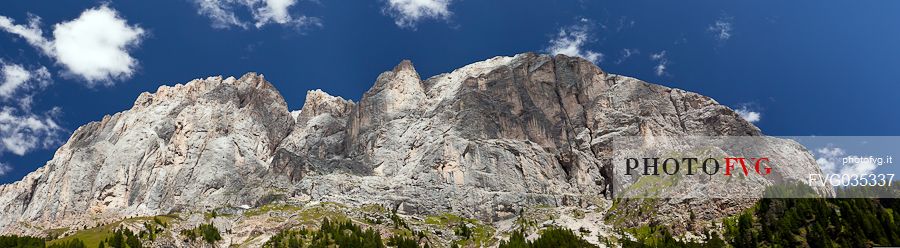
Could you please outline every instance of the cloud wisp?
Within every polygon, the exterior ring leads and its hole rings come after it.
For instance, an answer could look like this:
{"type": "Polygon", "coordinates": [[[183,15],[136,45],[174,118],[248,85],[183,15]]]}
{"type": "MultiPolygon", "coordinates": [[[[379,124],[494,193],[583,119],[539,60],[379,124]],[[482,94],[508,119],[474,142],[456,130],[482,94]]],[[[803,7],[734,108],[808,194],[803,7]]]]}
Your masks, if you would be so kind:
{"type": "Polygon", "coordinates": [[[16,102],[20,108],[26,111],[30,111],[33,97],[35,91],[43,89],[52,83],[52,78],[50,73],[47,68],[42,66],[33,70],[28,70],[22,65],[10,63],[0,60],[0,101],[5,102],[16,102]]]}
{"type": "Polygon", "coordinates": [[[12,170],[11,166],[10,166],[5,163],[0,162],[0,176],[4,176],[5,175],[11,171],[13,171],[12,170]]]}
{"type": "Polygon", "coordinates": [[[654,73],[658,76],[660,76],[669,75],[667,71],[670,62],[666,54],[667,52],[668,51],[664,50],[657,53],[650,54],[650,58],[652,62],[653,61],[657,62],[657,64],[654,68],[654,73]]]}
{"type": "Polygon", "coordinates": [[[714,23],[707,27],[707,31],[708,31],[714,35],[714,38],[720,42],[724,42],[729,40],[732,36],[733,28],[733,17],[722,14],[714,23]]]}
{"type": "Polygon", "coordinates": [[[309,26],[321,26],[321,21],[317,18],[300,14],[292,13],[291,9],[297,4],[297,0],[191,0],[197,7],[198,14],[208,17],[211,21],[214,28],[220,28],[225,29],[233,27],[237,27],[245,29],[252,27],[261,28],[269,24],[276,24],[298,28],[309,26]],[[252,20],[246,20],[238,16],[237,12],[245,10],[249,12],[252,20]]]}
{"type": "Polygon", "coordinates": [[[626,48],[621,51],[619,59],[615,60],[615,64],[620,64],[624,62],[634,55],[637,55],[641,53],[638,49],[634,49],[626,48]]]}
{"type": "Polygon", "coordinates": [[[48,148],[58,143],[63,132],[63,128],[57,124],[56,119],[61,110],[57,107],[43,114],[37,114],[10,107],[2,107],[0,110],[0,142],[3,152],[10,152],[20,156],[38,148],[48,148]]]}
{"type": "Polygon", "coordinates": [[[65,68],[65,75],[73,76],[84,80],[91,86],[99,84],[111,85],[115,82],[130,78],[137,69],[138,61],[130,55],[130,51],[139,46],[146,33],[141,27],[128,24],[126,20],[120,16],[116,10],[105,5],[85,10],[78,18],[53,25],[52,39],[45,38],[40,27],[40,18],[36,16],[29,16],[28,25],[15,24],[14,20],[4,16],[0,16],[0,29],[19,36],[42,53],[54,59],[56,63],[65,68]]]}
{"type": "Polygon", "coordinates": [[[402,28],[415,29],[417,24],[421,21],[429,19],[442,20],[447,20],[454,14],[448,9],[453,0],[387,0],[382,12],[387,15],[393,18],[396,25],[402,28]]]}
{"type": "Polygon", "coordinates": [[[592,40],[590,20],[585,19],[581,19],[578,24],[560,29],[556,36],[549,41],[549,46],[544,50],[553,55],[559,54],[576,57],[580,57],[590,61],[593,63],[598,64],[603,61],[603,53],[593,51],[584,47],[592,40]]]}
{"type": "Polygon", "coordinates": [[[6,106],[0,107],[0,153],[10,152],[17,155],[23,155],[34,149],[48,147],[57,143],[63,130],[56,122],[56,117],[61,110],[56,107],[43,114],[36,114],[31,112],[31,102],[36,91],[43,89],[52,82],[51,76],[44,66],[30,71],[21,65],[0,61],[0,99],[6,106]]]}
{"type": "Polygon", "coordinates": [[[742,118],[748,122],[752,123],[756,123],[760,121],[762,116],[760,112],[750,110],[747,106],[743,106],[739,108],[734,111],[742,118]]]}
{"type": "MultiPolygon", "coordinates": [[[[816,150],[817,157],[816,161],[824,174],[853,175],[861,175],[872,174],[877,169],[877,165],[871,160],[867,160],[863,159],[857,162],[844,164],[842,161],[848,153],[843,149],[838,147],[823,147],[816,150]],[[841,167],[837,166],[841,163],[841,167]]],[[[858,156],[849,156],[853,158],[858,156]]]]}

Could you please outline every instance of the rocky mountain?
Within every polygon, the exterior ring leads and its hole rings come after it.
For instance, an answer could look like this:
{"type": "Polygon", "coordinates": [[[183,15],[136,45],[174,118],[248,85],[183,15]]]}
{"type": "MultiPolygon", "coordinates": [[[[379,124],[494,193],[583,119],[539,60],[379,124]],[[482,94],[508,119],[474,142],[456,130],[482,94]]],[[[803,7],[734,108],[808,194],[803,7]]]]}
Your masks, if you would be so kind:
{"type": "MultiPolygon", "coordinates": [[[[408,60],[379,75],[373,87],[355,102],[317,90],[308,92],[302,109],[291,113],[281,95],[261,74],[249,73],[239,78],[211,77],[173,86],[162,86],[154,93],[141,93],[132,108],[78,128],[47,164],[16,183],[0,186],[0,229],[4,233],[35,233],[63,227],[90,227],[129,217],[184,213],[200,213],[220,209],[256,209],[273,202],[333,202],[350,206],[381,205],[413,217],[449,213],[494,223],[513,219],[523,208],[538,206],[604,210],[610,206],[611,141],[617,136],[759,136],[761,131],[709,97],[605,72],[590,62],[579,58],[526,53],[510,57],[496,57],[423,80],[408,60]]],[[[711,208],[700,218],[715,219],[747,208],[753,201],[719,202],[659,203],[674,209],[684,204],[711,208]]],[[[821,173],[813,160],[802,159],[781,179],[796,180],[809,173],[821,173]]],[[[777,149],[811,157],[802,146],[783,143],[777,149]]],[[[686,214],[664,217],[673,220],[686,218],[686,214]]]]}

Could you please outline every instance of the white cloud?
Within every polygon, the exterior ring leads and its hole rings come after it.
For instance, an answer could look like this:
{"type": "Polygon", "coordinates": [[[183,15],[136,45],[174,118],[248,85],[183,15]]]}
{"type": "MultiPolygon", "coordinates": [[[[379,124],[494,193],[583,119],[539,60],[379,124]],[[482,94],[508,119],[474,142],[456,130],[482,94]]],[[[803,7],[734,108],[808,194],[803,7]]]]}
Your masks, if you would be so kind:
{"type": "Polygon", "coordinates": [[[21,88],[25,86],[25,83],[31,79],[31,73],[25,69],[21,65],[15,64],[7,64],[3,63],[1,68],[2,72],[2,83],[0,83],[0,98],[9,98],[17,91],[21,88]]]}
{"type": "MultiPolygon", "coordinates": [[[[10,152],[19,155],[23,155],[36,148],[46,148],[58,143],[63,130],[56,122],[56,116],[61,112],[59,107],[55,107],[43,114],[34,114],[31,110],[31,105],[35,91],[43,89],[52,82],[52,78],[47,68],[42,66],[35,69],[29,69],[25,66],[0,60],[0,102],[7,106],[0,107],[0,153],[10,152]],[[14,105],[5,104],[12,102],[18,103],[14,105]]],[[[61,59],[60,54],[67,52],[65,48],[60,49],[59,45],[69,42],[72,37],[61,38],[54,31],[55,40],[49,40],[44,37],[40,25],[40,18],[29,14],[29,22],[28,26],[14,24],[13,20],[4,16],[0,16],[0,29],[22,37],[28,43],[66,67],[68,62],[61,59]]],[[[0,162],[0,176],[9,172],[11,167],[0,162]]],[[[81,33],[63,33],[62,34],[73,36],[92,35],[81,33]]],[[[117,30],[106,30],[102,29],[93,32],[114,32],[117,30]]],[[[102,40],[101,42],[115,42],[108,40],[102,40]]],[[[57,30],[59,30],[61,24],[57,24],[57,30]]],[[[82,49],[90,50],[91,46],[82,49]]]]}
{"type": "Polygon", "coordinates": [[[256,26],[260,27],[270,21],[276,23],[283,24],[291,22],[293,19],[289,13],[287,9],[296,3],[296,0],[266,0],[266,5],[258,10],[258,16],[256,26]]]}
{"type": "Polygon", "coordinates": [[[545,50],[549,53],[554,55],[559,54],[576,57],[580,57],[590,61],[596,64],[601,62],[604,54],[585,49],[584,47],[591,39],[589,20],[582,18],[580,24],[574,25],[566,28],[562,28],[556,36],[550,42],[550,46],[545,50]]]}
{"type": "Polygon", "coordinates": [[[654,72],[655,70],[656,75],[661,76],[665,74],[665,69],[666,71],[667,67],[665,63],[660,63],[654,67],[654,72]]]}
{"type": "Polygon", "coordinates": [[[829,157],[839,157],[845,155],[846,153],[843,149],[835,147],[831,148],[832,147],[824,147],[816,150],[819,153],[824,156],[829,157]]]}
{"type": "Polygon", "coordinates": [[[3,176],[10,172],[13,169],[10,166],[4,163],[0,163],[0,176],[3,176]]]}
{"type": "Polygon", "coordinates": [[[753,123],[755,123],[761,120],[761,113],[754,111],[749,110],[746,106],[744,106],[734,111],[742,118],[748,122],[753,123]]]}
{"type": "Polygon", "coordinates": [[[28,152],[37,148],[46,148],[57,143],[63,130],[54,120],[61,110],[57,107],[41,115],[31,113],[31,104],[35,91],[43,89],[52,82],[50,74],[44,66],[30,71],[24,66],[0,61],[0,98],[0,102],[5,103],[15,102],[19,104],[0,107],[0,153],[9,152],[19,155],[23,155],[28,152]]]}
{"type": "Polygon", "coordinates": [[[654,66],[654,70],[656,75],[659,76],[668,75],[667,71],[666,71],[668,67],[669,61],[666,55],[666,51],[664,50],[657,53],[652,54],[650,55],[650,59],[657,62],[657,66],[654,66]]]}
{"type": "Polygon", "coordinates": [[[144,30],[140,27],[128,25],[125,20],[120,17],[116,11],[105,6],[86,10],[76,19],[54,25],[54,44],[57,60],[67,67],[68,71],[84,78],[89,82],[103,82],[110,83],[114,80],[130,78],[137,65],[137,61],[129,55],[128,50],[132,47],[139,45],[141,39],[144,35],[144,30]]]}
{"type": "Polygon", "coordinates": [[[14,24],[14,20],[5,16],[0,16],[0,28],[6,31],[20,36],[30,44],[34,46],[43,52],[49,54],[53,53],[52,43],[45,39],[40,28],[40,18],[33,15],[29,15],[29,25],[27,26],[14,24]]]}
{"type": "Polygon", "coordinates": [[[227,5],[227,2],[218,0],[197,0],[193,1],[198,5],[198,13],[211,19],[213,28],[227,28],[232,26],[236,26],[246,28],[247,24],[240,20],[231,9],[231,7],[227,5]]]}
{"type": "Polygon", "coordinates": [[[3,107],[0,111],[0,143],[1,151],[7,151],[18,155],[22,155],[36,148],[47,148],[57,143],[63,130],[55,121],[55,117],[60,112],[60,108],[55,108],[48,112],[42,115],[38,115],[20,110],[10,107],[3,107]]]}
{"type": "Polygon", "coordinates": [[[823,172],[823,173],[830,174],[834,174],[834,173],[836,169],[836,164],[833,159],[832,159],[825,157],[821,157],[816,159],[816,162],[820,167],[823,172]]]}
{"type": "Polygon", "coordinates": [[[447,19],[453,14],[449,9],[452,0],[387,0],[387,6],[384,7],[383,12],[384,13],[394,18],[395,24],[402,28],[409,28],[414,29],[418,22],[425,19],[447,19]]]}
{"type": "Polygon", "coordinates": [[[614,63],[619,64],[621,64],[632,56],[640,53],[641,52],[637,49],[632,49],[626,48],[621,51],[621,53],[620,58],[614,63]]]}
{"type": "Polygon", "coordinates": [[[877,166],[873,160],[861,159],[855,163],[851,163],[843,164],[843,160],[846,153],[844,149],[833,147],[822,147],[824,148],[815,149],[819,156],[816,160],[817,163],[825,174],[853,175],[870,174],[876,170],[877,166]],[[841,161],[842,167],[838,168],[838,161],[841,161]]]}
{"type": "Polygon", "coordinates": [[[229,28],[233,26],[244,28],[248,28],[252,23],[242,20],[235,12],[235,10],[244,8],[251,13],[253,21],[252,25],[257,28],[261,28],[266,25],[272,23],[296,27],[300,27],[310,25],[320,25],[319,19],[313,17],[292,14],[290,10],[297,2],[297,0],[192,0],[198,7],[198,13],[211,19],[213,28],[229,28]]]}
{"type": "Polygon", "coordinates": [[[731,32],[733,31],[733,18],[726,15],[722,15],[711,25],[706,29],[710,32],[714,34],[715,38],[721,42],[727,41],[732,36],[731,32]]]}
{"type": "Polygon", "coordinates": [[[858,163],[852,164],[848,166],[845,166],[841,169],[839,174],[852,175],[856,175],[871,174],[877,167],[873,161],[869,160],[865,160],[858,163]]]}
{"type": "Polygon", "coordinates": [[[31,72],[21,65],[0,61],[0,98],[3,102],[12,101],[18,101],[21,108],[29,111],[32,100],[31,90],[42,89],[52,82],[51,76],[48,70],[43,66],[31,72]]]}
{"type": "Polygon", "coordinates": [[[8,32],[19,35],[32,45],[48,56],[53,58],[66,69],[66,73],[83,79],[91,85],[99,83],[110,85],[117,80],[123,80],[131,77],[136,69],[138,62],[128,53],[132,48],[138,46],[145,33],[143,29],[137,26],[128,25],[126,20],[119,16],[118,12],[104,5],[99,7],[86,10],[76,19],[69,21],[55,24],[53,30],[53,40],[49,40],[43,37],[39,25],[39,18],[32,16],[29,21],[29,26],[15,25],[10,17],[0,16],[0,28],[8,32]]]}

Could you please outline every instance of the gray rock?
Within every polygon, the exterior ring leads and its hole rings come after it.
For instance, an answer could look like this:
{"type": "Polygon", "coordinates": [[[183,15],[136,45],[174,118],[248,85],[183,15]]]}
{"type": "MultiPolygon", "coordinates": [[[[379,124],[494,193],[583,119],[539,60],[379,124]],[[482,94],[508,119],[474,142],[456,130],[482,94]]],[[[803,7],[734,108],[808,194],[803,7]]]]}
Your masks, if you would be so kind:
{"type": "Polygon", "coordinates": [[[251,203],[266,193],[264,189],[275,183],[263,180],[268,173],[275,149],[289,133],[294,123],[280,94],[260,75],[250,73],[238,79],[216,77],[194,80],[186,84],[172,87],[161,86],[155,94],[144,93],[136,100],[133,108],[80,127],[45,166],[28,175],[21,181],[0,187],[0,227],[9,228],[14,225],[26,223],[38,227],[93,226],[98,222],[129,216],[154,215],[187,209],[210,209],[222,206],[234,206],[251,203]]]}
{"type": "MultiPolygon", "coordinates": [[[[280,94],[260,75],[250,73],[238,79],[213,77],[140,95],[133,108],[79,128],[47,164],[16,183],[0,186],[0,231],[24,234],[34,229],[93,224],[129,216],[162,214],[181,211],[202,211],[225,206],[259,206],[275,195],[303,195],[319,201],[333,201],[348,204],[376,203],[391,206],[402,213],[415,215],[450,212],[491,221],[507,218],[524,206],[589,206],[598,201],[607,201],[612,138],[621,136],[732,135],[761,135],[760,130],[712,99],[696,94],[606,73],[588,61],[577,58],[526,53],[510,57],[497,57],[423,80],[408,60],[378,77],[374,86],[356,103],[318,91],[309,91],[302,111],[290,113],[280,94]]],[[[808,166],[795,169],[801,172],[819,173],[813,161],[808,166]]],[[[791,152],[809,154],[801,146],[781,147],[791,152]]],[[[750,206],[743,202],[725,206],[736,210],[750,206]]]]}

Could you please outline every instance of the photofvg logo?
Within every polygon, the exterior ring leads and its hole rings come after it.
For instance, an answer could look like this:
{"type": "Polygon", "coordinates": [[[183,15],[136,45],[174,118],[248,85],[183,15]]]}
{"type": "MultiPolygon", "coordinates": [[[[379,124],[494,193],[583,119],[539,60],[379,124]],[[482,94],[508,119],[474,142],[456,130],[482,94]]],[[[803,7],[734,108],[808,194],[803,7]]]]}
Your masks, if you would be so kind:
{"type": "Polygon", "coordinates": [[[626,175],[633,175],[637,171],[644,175],[660,175],[661,172],[667,175],[677,175],[681,174],[689,176],[698,174],[731,176],[736,169],[745,176],[749,176],[750,172],[763,176],[771,174],[772,170],[770,166],[771,159],[767,157],[752,158],[736,157],[725,157],[721,159],[709,157],[704,159],[693,157],[672,158],[645,157],[643,158],[625,158],[626,168],[626,175]]]}
{"type": "MultiPolygon", "coordinates": [[[[613,138],[613,147],[611,191],[616,198],[757,198],[764,197],[787,198],[830,197],[867,197],[873,195],[859,192],[900,192],[889,188],[857,190],[847,190],[847,187],[872,186],[890,187],[893,174],[878,169],[878,165],[888,165],[891,160],[891,156],[869,156],[847,155],[844,150],[833,150],[810,148],[821,145],[816,143],[804,144],[808,139],[756,136],[631,136],[613,138]],[[822,158],[823,154],[831,157],[822,158]]],[[[891,140],[895,149],[900,149],[900,137],[891,140]]],[[[863,145],[858,139],[846,142],[863,145]]],[[[878,197],[892,197],[898,194],[889,195],[882,194],[878,197]]],[[[827,138],[817,137],[818,142],[827,138]]]]}

